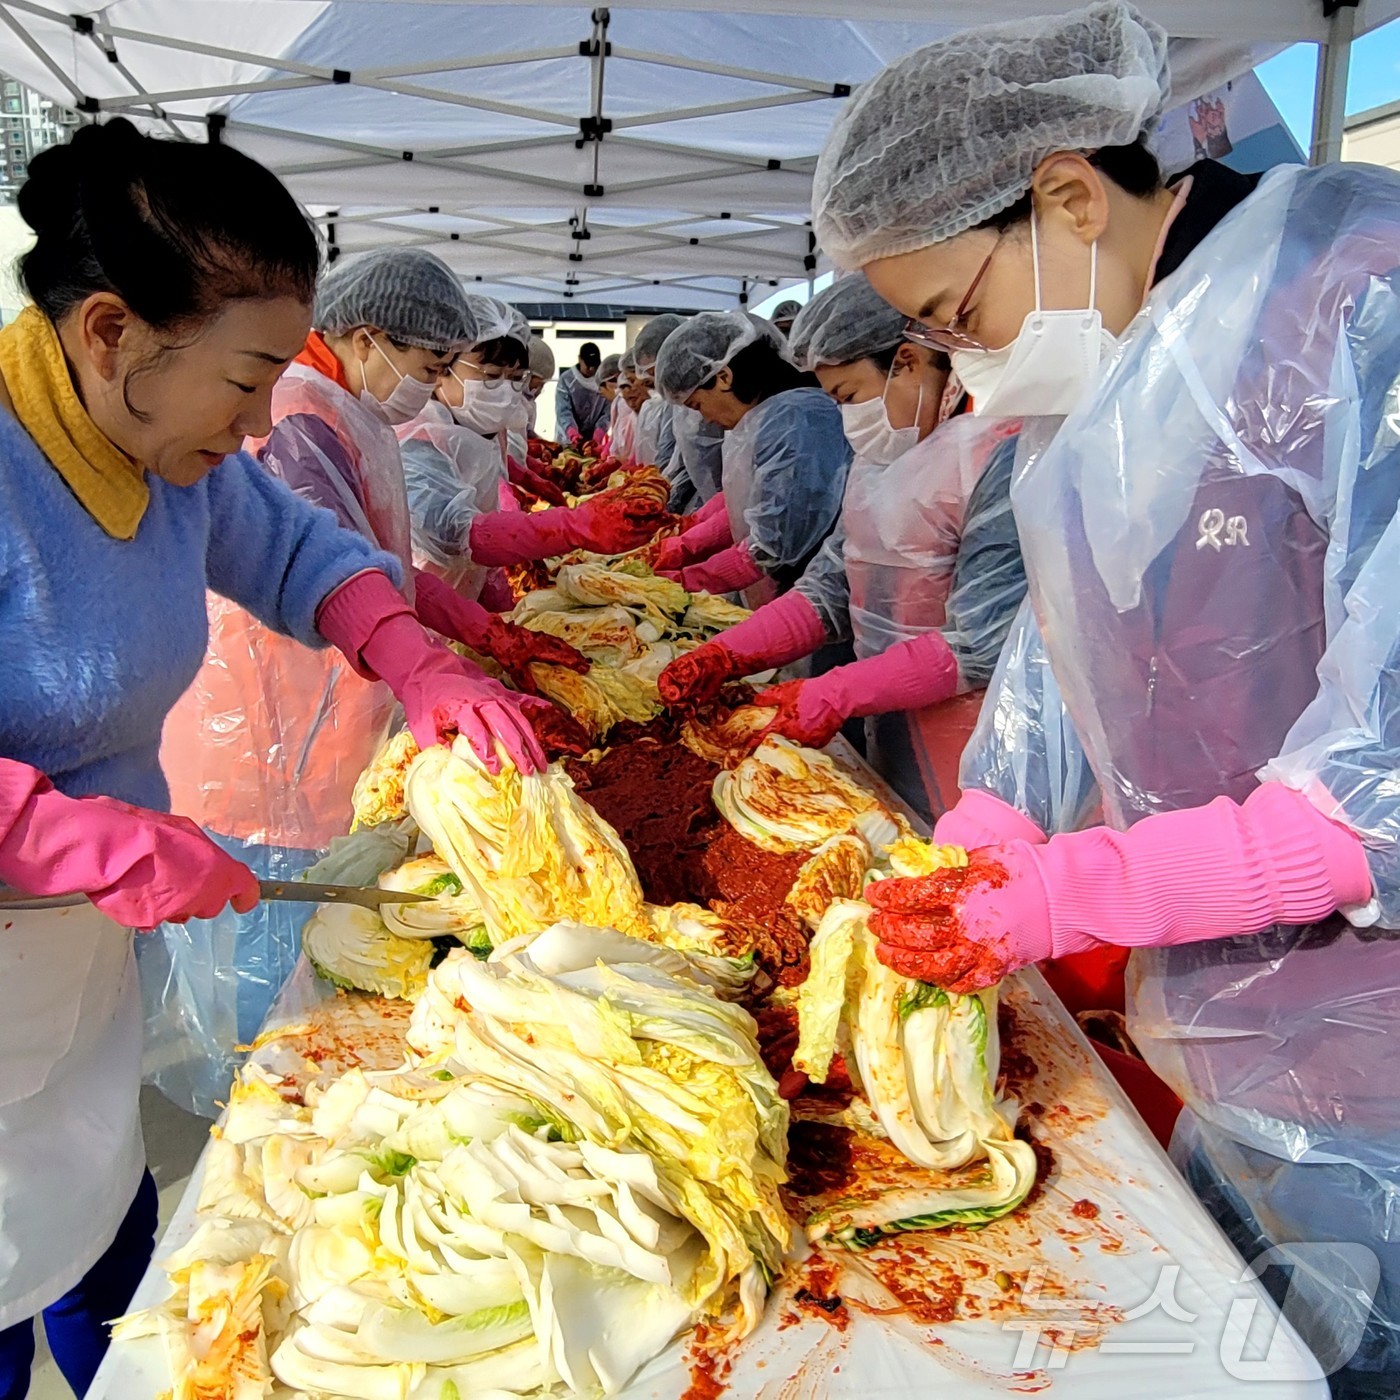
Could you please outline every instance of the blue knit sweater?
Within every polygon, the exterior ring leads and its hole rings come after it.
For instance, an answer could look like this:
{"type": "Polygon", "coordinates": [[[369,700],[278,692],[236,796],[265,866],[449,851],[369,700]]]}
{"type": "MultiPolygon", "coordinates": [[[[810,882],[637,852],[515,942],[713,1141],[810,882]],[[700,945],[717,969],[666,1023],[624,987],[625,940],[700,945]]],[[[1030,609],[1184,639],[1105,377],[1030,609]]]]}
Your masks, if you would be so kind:
{"type": "Polygon", "coordinates": [[[101,794],[162,810],[169,796],[158,758],[163,721],[203,661],[207,637],[206,587],[242,605],[270,627],[312,646],[324,645],[313,624],[320,603],[338,585],[365,568],[379,568],[401,583],[402,565],[357,534],[341,529],[331,513],[306,504],[244,454],[231,457],[194,487],[174,487],[150,475],[150,503],[133,541],[114,540],[92,519],[16,419],[0,411],[0,755],[45,771],[58,789],[72,796],[101,794]]]}

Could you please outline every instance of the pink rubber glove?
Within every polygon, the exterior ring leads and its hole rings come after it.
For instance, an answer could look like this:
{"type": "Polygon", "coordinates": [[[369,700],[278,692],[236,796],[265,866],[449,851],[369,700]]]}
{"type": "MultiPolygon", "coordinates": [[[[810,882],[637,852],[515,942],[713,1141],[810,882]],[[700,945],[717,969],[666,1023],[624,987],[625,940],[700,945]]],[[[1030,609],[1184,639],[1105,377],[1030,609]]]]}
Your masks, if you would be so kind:
{"type": "Polygon", "coordinates": [[[903,974],[963,992],[994,984],[1012,970],[1042,959],[1086,951],[1105,943],[1131,947],[1166,946],[1257,933],[1279,922],[1305,924],[1371,898],[1371,880],[1362,843],[1352,831],[1322,815],[1303,795],[1278,783],[1265,783],[1240,806],[1222,797],[1205,806],[1146,817],[1125,834],[1100,828],[1055,837],[1039,848],[1018,841],[977,851],[966,868],[941,870],[924,877],[876,882],[867,889],[881,960],[903,974]]]}
{"type": "Polygon", "coordinates": [[[734,543],[721,492],[697,512],[691,527],[681,534],[665,541],[654,567],[655,572],[678,572],[687,565],[701,562],[734,543]],[[718,502],[718,510],[713,509],[718,502]]]}
{"type": "Polygon", "coordinates": [[[557,507],[567,507],[567,499],[563,491],[556,485],[546,479],[528,465],[523,465],[511,456],[507,458],[507,475],[510,482],[557,507]]]}
{"type": "Polygon", "coordinates": [[[812,679],[786,682],[757,694],[756,705],[777,706],[780,712],[768,730],[817,749],[830,742],[847,718],[918,709],[944,701],[956,693],[958,682],[957,663],[945,639],[935,631],[896,644],[882,654],[838,667],[812,679]]]}
{"type": "Polygon", "coordinates": [[[0,880],[31,895],[84,894],[106,915],[129,929],[150,929],[165,921],[181,923],[192,917],[214,918],[230,903],[239,914],[249,912],[259,901],[258,882],[252,871],[224,852],[188,819],[136,807],[105,797],[70,798],[59,793],[44,774],[22,763],[0,759],[0,880]]]}
{"type": "Polygon", "coordinates": [[[807,598],[795,589],[755,611],[751,616],[695,650],[676,658],[663,669],[658,679],[659,694],[668,705],[705,703],[713,699],[728,680],[789,663],[811,654],[826,641],[826,632],[817,613],[807,598]]]}
{"type": "Polygon", "coordinates": [[[727,508],[722,490],[696,510],[690,518],[693,526],[703,524],[718,516],[723,518],[727,521],[727,508]]]}
{"type": "Polygon", "coordinates": [[[537,688],[528,666],[535,661],[555,664],[583,673],[591,669],[588,659],[566,641],[516,625],[489,611],[478,602],[465,598],[437,576],[415,571],[415,612],[424,626],[451,640],[458,641],[500,663],[521,690],[534,694],[537,688]]]}
{"type": "Polygon", "coordinates": [[[515,514],[501,512],[479,515],[471,522],[468,545],[474,562],[486,565],[508,565],[564,554],[578,548],[606,554],[621,553],[646,545],[667,519],[663,503],[659,509],[636,499],[625,487],[600,494],[574,508],[515,514]]]}
{"type": "Polygon", "coordinates": [[[520,498],[516,493],[514,488],[507,479],[502,479],[498,484],[498,509],[503,512],[510,513],[516,513],[523,512],[525,508],[520,498]]]}
{"type": "Polygon", "coordinates": [[[744,588],[765,578],[763,571],[752,559],[747,541],[742,541],[700,562],[687,566],[680,571],[679,582],[690,592],[724,593],[744,588]]]}
{"type": "Polygon", "coordinates": [[[404,707],[410,729],[421,749],[463,735],[492,772],[498,772],[497,741],[523,774],[545,768],[545,754],[530,724],[530,712],[551,709],[547,702],[512,692],[429,638],[412,609],[384,573],[366,572],[352,578],[323,601],[316,620],[321,635],[343,652],[362,677],[384,680],[404,707]]]}
{"type": "Polygon", "coordinates": [[[978,789],[962,791],[957,803],[936,821],[933,836],[935,843],[961,846],[969,851],[985,846],[1020,841],[1035,845],[1044,844],[1047,838],[1034,821],[994,794],[978,789]]]}

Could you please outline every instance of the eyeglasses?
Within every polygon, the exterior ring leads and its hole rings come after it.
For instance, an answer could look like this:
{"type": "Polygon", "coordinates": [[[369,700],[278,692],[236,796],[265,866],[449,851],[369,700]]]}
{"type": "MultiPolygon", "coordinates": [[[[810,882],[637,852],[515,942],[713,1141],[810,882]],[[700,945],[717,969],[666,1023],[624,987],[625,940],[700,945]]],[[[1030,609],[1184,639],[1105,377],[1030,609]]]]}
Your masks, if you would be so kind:
{"type": "Polygon", "coordinates": [[[449,370],[459,379],[466,378],[485,383],[489,387],[494,387],[506,382],[517,393],[523,393],[530,377],[527,369],[510,370],[492,366],[482,367],[467,361],[458,361],[449,370]]]}
{"type": "Polygon", "coordinates": [[[970,350],[981,351],[986,347],[960,329],[973,297],[984,278],[1000,245],[1000,234],[967,290],[950,321],[944,327],[929,327],[915,317],[906,322],[903,333],[904,339],[925,348],[943,352],[970,350]]]}

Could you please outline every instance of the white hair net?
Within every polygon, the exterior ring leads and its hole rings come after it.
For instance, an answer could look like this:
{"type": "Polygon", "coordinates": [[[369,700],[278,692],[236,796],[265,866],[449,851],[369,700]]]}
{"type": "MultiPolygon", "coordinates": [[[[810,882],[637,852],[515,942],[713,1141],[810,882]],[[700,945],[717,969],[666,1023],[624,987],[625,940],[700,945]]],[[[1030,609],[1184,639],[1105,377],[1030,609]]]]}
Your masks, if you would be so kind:
{"type": "Polygon", "coordinates": [[[1169,90],[1166,31],[1121,0],[1107,0],[1064,15],[971,29],[926,46],[891,65],[857,92],[835,122],[816,166],[813,189],[814,230],[822,248],[838,266],[849,268],[944,241],[997,215],[1025,195],[1038,162],[1058,150],[1081,151],[1133,143],[1163,110],[1169,90]]]}
{"type": "MultiPolygon", "coordinates": [[[[666,338],[656,363],[656,388],[675,403],[684,403],[696,390],[709,381],[741,351],[761,338],[769,339],[763,328],[767,323],[742,311],[727,312],[704,312],[693,316],[666,338]]],[[[780,334],[770,327],[773,335],[780,334]]]]}
{"type": "Polygon", "coordinates": [[[655,364],[662,346],[671,333],[681,326],[686,318],[673,312],[652,318],[640,331],[632,347],[638,366],[644,369],[651,369],[655,364]]]}
{"type": "Polygon", "coordinates": [[[618,382],[619,386],[626,386],[631,384],[636,373],[636,361],[634,352],[629,348],[619,356],[619,365],[618,382]]]}
{"type": "Polygon", "coordinates": [[[314,321],[318,329],[340,334],[364,326],[378,329],[400,343],[439,352],[470,345],[478,336],[477,320],[457,277],[441,259],[421,249],[393,248],[365,254],[335,268],[322,280],[317,294],[314,321]]]}
{"type": "Polygon", "coordinates": [[[621,374],[623,357],[618,354],[611,354],[601,361],[597,376],[599,384],[617,382],[621,374]]]}
{"type": "Polygon", "coordinates": [[[468,293],[465,298],[476,320],[477,332],[472,341],[473,345],[496,339],[511,338],[528,347],[532,338],[528,322],[522,313],[515,308],[497,298],[475,293],[468,293]]]}
{"type": "Polygon", "coordinates": [[[906,318],[882,299],[862,274],[839,279],[806,304],[799,313],[789,334],[789,347],[798,367],[810,371],[820,366],[847,364],[901,344],[906,318]]]}
{"type": "Polygon", "coordinates": [[[552,350],[542,337],[532,336],[528,344],[529,360],[529,368],[532,375],[547,381],[553,378],[556,371],[556,360],[552,350]]]}

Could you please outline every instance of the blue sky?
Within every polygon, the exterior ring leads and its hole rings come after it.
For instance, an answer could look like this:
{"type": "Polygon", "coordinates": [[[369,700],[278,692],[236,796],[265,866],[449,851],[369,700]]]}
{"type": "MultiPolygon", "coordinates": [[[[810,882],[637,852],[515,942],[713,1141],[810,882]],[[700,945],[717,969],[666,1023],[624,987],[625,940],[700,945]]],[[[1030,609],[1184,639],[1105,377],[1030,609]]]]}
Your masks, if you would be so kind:
{"type": "MultiPolygon", "coordinates": [[[[1347,112],[1354,113],[1400,100],[1400,21],[1393,22],[1354,43],[1348,88],[1347,112]]],[[[1305,152],[1309,146],[1318,50],[1313,45],[1295,45],[1259,68],[1259,76],[1305,152]]]]}

